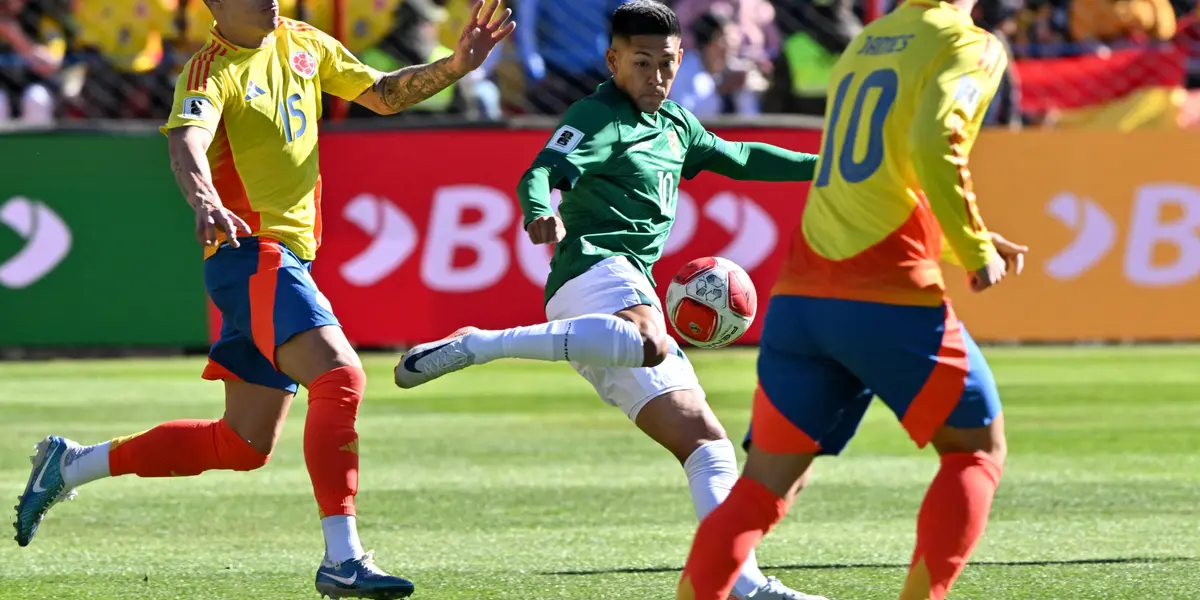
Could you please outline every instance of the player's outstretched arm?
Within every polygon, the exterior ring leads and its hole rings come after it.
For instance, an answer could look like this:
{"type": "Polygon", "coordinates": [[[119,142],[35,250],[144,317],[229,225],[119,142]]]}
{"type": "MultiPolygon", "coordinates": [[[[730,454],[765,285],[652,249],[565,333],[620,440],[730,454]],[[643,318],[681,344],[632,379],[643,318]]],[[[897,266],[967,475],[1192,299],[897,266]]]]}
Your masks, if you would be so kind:
{"type": "Polygon", "coordinates": [[[358,97],[355,101],[379,114],[394,114],[416,105],[433,96],[452,85],[467,74],[482,65],[496,45],[510,35],[516,27],[516,23],[510,20],[512,12],[509,8],[496,16],[499,0],[477,0],[472,8],[474,17],[465,26],[454,54],[432,63],[407,67],[380,77],[371,88],[358,97]]]}
{"type": "Polygon", "coordinates": [[[207,246],[217,245],[218,237],[216,233],[219,228],[233,247],[238,247],[237,237],[240,232],[248,235],[253,233],[247,224],[235,214],[224,207],[214,186],[206,153],[213,136],[208,130],[194,125],[170,129],[168,136],[168,146],[171,168],[184,198],[196,213],[196,236],[198,241],[207,246]]]}
{"type": "Polygon", "coordinates": [[[705,170],[725,176],[735,180],[779,182],[800,181],[811,181],[814,176],[818,155],[792,151],[766,143],[754,142],[726,142],[717,138],[719,144],[711,156],[697,166],[699,170],[705,170]]]}

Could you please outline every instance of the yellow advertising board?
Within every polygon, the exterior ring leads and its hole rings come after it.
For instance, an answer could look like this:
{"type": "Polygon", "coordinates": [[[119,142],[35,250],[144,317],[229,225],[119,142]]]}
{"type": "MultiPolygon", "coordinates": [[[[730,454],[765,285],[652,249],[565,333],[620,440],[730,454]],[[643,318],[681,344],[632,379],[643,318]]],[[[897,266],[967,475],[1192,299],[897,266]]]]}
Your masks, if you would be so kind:
{"type": "Polygon", "coordinates": [[[1007,278],[996,288],[978,295],[967,291],[960,268],[947,268],[947,284],[958,312],[977,339],[1026,341],[1200,339],[1200,135],[1179,131],[1112,132],[1100,131],[1028,131],[1019,133],[991,131],[981,135],[970,161],[981,211],[989,228],[1031,248],[1023,276],[1007,278]]]}

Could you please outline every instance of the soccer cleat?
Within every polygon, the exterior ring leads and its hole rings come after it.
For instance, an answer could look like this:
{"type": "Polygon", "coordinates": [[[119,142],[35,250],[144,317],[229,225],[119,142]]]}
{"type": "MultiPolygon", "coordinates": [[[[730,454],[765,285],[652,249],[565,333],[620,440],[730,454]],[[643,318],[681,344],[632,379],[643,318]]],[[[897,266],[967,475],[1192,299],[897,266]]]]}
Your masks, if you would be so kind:
{"type": "Polygon", "coordinates": [[[63,474],[65,457],[79,445],[62,437],[51,436],[35,445],[36,452],[31,458],[32,470],[24,492],[20,497],[16,508],[17,518],[13,525],[16,530],[15,539],[20,546],[24,547],[29,545],[38,529],[40,522],[51,507],[65,499],[69,500],[75,497],[75,491],[67,489],[63,474]]]}
{"type": "Polygon", "coordinates": [[[474,364],[475,355],[467,349],[463,340],[464,336],[480,330],[474,327],[463,327],[444,339],[415,346],[403,355],[394,370],[394,379],[397,386],[404,389],[410,389],[452,372],[458,371],[474,364]]]}
{"type": "Polygon", "coordinates": [[[327,560],[323,561],[316,574],[315,587],[322,596],[336,600],[342,598],[364,598],[378,600],[388,600],[408,597],[415,591],[415,585],[409,580],[389,575],[377,567],[373,561],[373,552],[368,552],[363,557],[339,563],[332,563],[327,560]]]}
{"type": "Polygon", "coordinates": [[[774,577],[768,577],[766,583],[749,595],[745,600],[828,600],[826,597],[811,595],[790,589],[786,586],[778,579],[774,577]]]}

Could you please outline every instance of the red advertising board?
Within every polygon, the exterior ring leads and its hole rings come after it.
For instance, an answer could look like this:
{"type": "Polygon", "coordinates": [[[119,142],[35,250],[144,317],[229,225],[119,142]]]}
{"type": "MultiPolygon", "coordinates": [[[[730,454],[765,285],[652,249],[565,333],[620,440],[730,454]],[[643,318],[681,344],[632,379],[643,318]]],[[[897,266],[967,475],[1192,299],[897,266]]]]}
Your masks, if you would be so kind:
{"type": "MultiPolygon", "coordinates": [[[[322,135],[324,241],[313,272],[353,343],[366,346],[402,345],[440,337],[463,325],[497,328],[544,322],[543,283],[548,272],[549,248],[528,243],[515,193],[517,181],[546,141],[547,130],[426,130],[379,132],[330,132],[322,135]]],[[[735,261],[749,272],[763,299],[777,276],[793,227],[797,224],[808,184],[741,182],[706,173],[681,185],[676,224],[664,255],[654,272],[662,295],[673,272],[694,258],[718,254],[735,261]]],[[[821,137],[816,130],[721,129],[716,132],[729,141],[758,140],[800,151],[815,152],[821,137]]],[[[742,340],[756,343],[760,321],[742,340]]]]}

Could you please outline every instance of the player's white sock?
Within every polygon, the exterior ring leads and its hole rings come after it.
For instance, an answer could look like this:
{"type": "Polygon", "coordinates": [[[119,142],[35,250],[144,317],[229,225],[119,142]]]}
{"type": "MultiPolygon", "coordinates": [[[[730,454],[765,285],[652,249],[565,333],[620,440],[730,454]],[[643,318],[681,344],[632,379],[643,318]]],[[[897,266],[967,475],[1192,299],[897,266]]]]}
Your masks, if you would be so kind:
{"type": "Polygon", "coordinates": [[[67,488],[74,488],[93,481],[110,476],[109,459],[110,442],[104,442],[99,444],[79,448],[69,453],[64,462],[63,477],[67,488]]]}
{"type": "Polygon", "coordinates": [[[355,516],[335,515],[323,518],[321,522],[326,548],[326,557],[335,564],[359,558],[365,554],[358,535],[355,516]]]}
{"type": "MultiPolygon", "coordinates": [[[[684,468],[688,478],[689,486],[697,517],[701,520],[729,495],[730,491],[739,478],[735,449],[730,440],[723,439],[710,442],[695,450],[684,463],[684,468]]],[[[743,598],[767,584],[767,579],[758,568],[756,558],[752,551],[744,564],[734,586],[734,593],[739,598],[743,598]]]]}
{"type": "Polygon", "coordinates": [[[596,314],[531,326],[510,328],[505,330],[483,330],[468,335],[464,341],[466,348],[476,356],[476,365],[502,358],[520,358],[547,361],[572,361],[586,365],[624,367],[641,367],[644,361],[643,339],[636,325],[629,321],[612,315],[596,314]]]}

